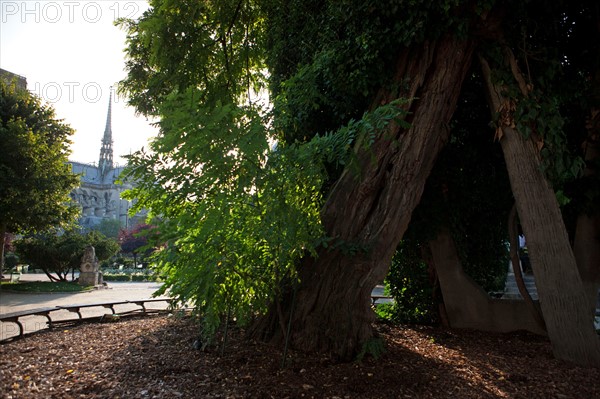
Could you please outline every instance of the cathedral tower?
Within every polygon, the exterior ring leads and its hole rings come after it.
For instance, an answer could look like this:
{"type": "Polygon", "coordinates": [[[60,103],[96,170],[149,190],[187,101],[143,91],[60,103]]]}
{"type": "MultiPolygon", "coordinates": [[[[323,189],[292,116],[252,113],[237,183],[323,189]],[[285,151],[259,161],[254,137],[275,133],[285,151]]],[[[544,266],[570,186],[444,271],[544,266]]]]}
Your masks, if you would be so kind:
{"type": "Polygon", "coordinates": [[[111,114],[112,96],[112,92],[109,95],[109,101],[107,117],[105,129],[101,145],[100,155],[98,165],[101,175],[104,176],[113,168],[113,145],[111,125],[111,114]]]}

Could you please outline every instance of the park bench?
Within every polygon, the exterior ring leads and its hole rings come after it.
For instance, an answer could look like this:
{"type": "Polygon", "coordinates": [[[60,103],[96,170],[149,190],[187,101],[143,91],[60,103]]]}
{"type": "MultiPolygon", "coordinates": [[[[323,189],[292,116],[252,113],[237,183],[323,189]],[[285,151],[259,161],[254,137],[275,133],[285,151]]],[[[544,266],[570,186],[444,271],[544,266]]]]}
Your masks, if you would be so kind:
{"type": "Polygon", "coordinates": [[[146,303],[159,302],[168,302],[169,304],[173,301],[171,299],[151,298],[153,299],[137,300],[129,300],[126,302],[130,303],[135,304],[142,307],[142,312],[145,314],[156,311],[156,309],[150,309],[146,308],[146,303]]]}
{"type": "MultiPolygon", "coordinates": [[[[116,314],[115,305],[135,304],[142,308],[125,312],[121,312],[122,315],[134,313],[141,313],[145,315],[151,312],[163,311],[160,309],[147,309],[146,303],[163,302],[171,303],[172,300],[168,298],[150,298],[152,299],[129,300],[109,302],[85,304],[58,306],[41,308],[8,313],[4,314],[0,314],[0,322],[11,322],[16,324],[19,328],[19,333],[18,337],[24,337],[25,330],[20,318],[27,316],[44,316],[48,319],[47,323],[49,328],[53,327],[54,325],[68,323],[79,322],[90,319],[97,319],[97,316],[85,318],[81,313],[81,309],[95,307],[103,307],[111,310],[113,316],[116,314]],[[52,312],[60,311],[61,310],[66,310],[70,312],[77,313],[78,319],[57,320],[53,320],[51,316],[52,312]]],[[[0,339],[0,341],[8,340],[13,338],[0,339]]]]}
{"type": "Polygon", "coordinates": [[[98,303],[87,304],[75,305],[57,306],[57,310],[67,310],[70,312],[77,313],[79,320],[83,319],[81,312],[80,312],[82,308],[99,307],[103,307],[111,310],[112,314],[115,314],[114,306],[117,305],[126,304],[130,303],[127,301],[118,301],[114,302],[98,303]]]}
{"type": "Polygon", "coordinates": [[[41,308],[3,314],[0,315],[0,321],[5,322],[12,322],[18,325],[19,329],[19,336],[23,336],[24,332],[24,327],[20,320],[19,321],[20,317],[36,315],[34,316],[44,316],[48,319],[48,323],[49,327],[52,327],[52,320],[50,316],[50,312],[57,310],[57,307],[48,307],[44,308],[41,308]]]}
{"type": "Polygon", "coordinates": [[[120,312],[120,314],[128,314],[138,312],[141,310],[142,314],[147,314],[151,312],[155,312],[160,309],[148,309],[146,306],[147,303],[158,302],[165,302],[170,303],[172,299],[164,298],[151,298],[153,299],[130,300],[118,301],[114,302],[98,303],[78,305],[73,305],[59,306],[58,309],[67,310],[74,313],[78,313],[79,319],[83,319],[81,312],[80,312],[82,308],[97,307],[103,306],[102,307],[110,309],[113,315],[117,314],[114,308],[115,305],[134,304],[141,307],[141,309],[136,309],[124,312],[120,312]]]}
{"type": "Polygon", "coordinates": [[[390,296],[386,295],[371,295],[371,299],[373,307],[374,306],[379,304],[388,303],[386,302],[380,302],[383,300],[389,300],[394,299],[390,296]]]}

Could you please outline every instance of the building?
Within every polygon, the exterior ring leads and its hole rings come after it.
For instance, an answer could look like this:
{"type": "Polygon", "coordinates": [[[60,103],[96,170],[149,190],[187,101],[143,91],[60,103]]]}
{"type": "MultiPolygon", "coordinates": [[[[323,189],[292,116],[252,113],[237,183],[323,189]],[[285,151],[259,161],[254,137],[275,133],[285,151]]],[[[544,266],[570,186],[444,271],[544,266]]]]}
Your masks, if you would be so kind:
{"type": "MultiPolygon", "coordinates": [[[[120,184],[115,184],[124,168],[113,163],[113,145],[111,119],[112,103],[112,95],[110,95],[105,129],[101,144],[98,164],[89,164],[70,161],[73,173],[80,175],[82,185],[71,192],[70,197],[81,207],[81,217],[79,222],[82,227],[88,230],[97,226],[105,219],[119,220],[121,227],[129,228],[145,220],[146,212],[135,215],[132,219],[128,214],[132,203],[121,198],[121,192],[132,187],[130,183],[120,184]]],[[[24,77],[0,68],[0,79],[9,84],[15,84],[18,89],[27,90],[27,81],[24,77]]]]}
{"type": "Polygon", "coordinates": [[[23,90],[27,90],[27,81],[25,77],[19,75],[0,68],[0,79],[4,81],[8,84],[14,83],[18,89],[23,90]]]}
{"type": "Polygon", "coordinates": [[[121,192],[132,187],[130,183],[115,184],[124,168],[113,163],[113,145],[111,121],[112,97],[110,95],[105,129],[101,143],[98,164],[88,164],[76,162],[71,162],[73,173],[81,175],[81,185],[72,191],[71,198],[81,207],[81,217],[79,223],[85,229],[91,229],[97,226],[104,220],[119,220],[122,228],[128,228],[143,221],[145,217],[144,213],[130,217],[128,213],[132,203],[121,198],[121,192]]]}

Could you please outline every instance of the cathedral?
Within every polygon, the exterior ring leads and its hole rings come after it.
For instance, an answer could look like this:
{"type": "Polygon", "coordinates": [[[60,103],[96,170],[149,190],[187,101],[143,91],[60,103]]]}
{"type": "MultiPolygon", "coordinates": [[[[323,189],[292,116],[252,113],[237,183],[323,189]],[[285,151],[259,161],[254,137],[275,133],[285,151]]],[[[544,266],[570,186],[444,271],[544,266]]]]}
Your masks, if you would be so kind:
{"type": "Polygon", "coordinates": [[[87,164],[76,162],[71,162],[73,173],[80,175],[81,182],[80,186],[71,192],[71,198],[81,207],[81,215],[79,223],[84,229],[90,229],[98,225],[105,219],[119,220],[122,228],[129,228],[143,221],[146,215],[140,213],[131,218],[128,213],[132,203],[121,198],[121,192],[132,187],[130,183],[115,184],[124,168],[113,163],[113,144],[111,122],[112,97],[109,97],[109,103],[105,129],[101,144],[98,164],[87,164]]]}
{"type": "MultiPolygon", "coordinates": [[[[73,173],[80,176],[80,186],[72,191],[70,195],[72,200],[78,204],[81,210],[81,216],[79,222],[80,226],[87,230],[96,227],[105,219],[119,220],[121,228],[130,228],[144,221],[146,216],[147,212],[141,212],[132,217],[128,214],[131,207],[131,202],[121,198],[121,193],[133,186],[128,182],[117,185],[116,182],[124,168],[113,163],[113,144],[111,122],[112,95],[110,95],[105,129],[101,144],[98,164],[88,164],[70,161],[73,173]]],[[[8,83],[14,82],[20,90],[27,90],[27,82],[26,78],[0,68],[0,79],[8,83]]]]}

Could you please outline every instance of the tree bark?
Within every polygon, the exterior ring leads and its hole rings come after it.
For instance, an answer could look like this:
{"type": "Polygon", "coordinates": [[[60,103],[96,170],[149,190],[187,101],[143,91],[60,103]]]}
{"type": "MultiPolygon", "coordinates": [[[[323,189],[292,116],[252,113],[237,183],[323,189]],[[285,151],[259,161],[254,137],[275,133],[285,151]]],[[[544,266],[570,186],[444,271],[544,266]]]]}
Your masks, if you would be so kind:
{"type": "MultiPolygon", "coordinates": [[[[600,285],[600,205],[598,201],[598,193],[590,200],[591,204],[586,204],[586,211],[582,211],[578,217],[574,241],[574,252],[588,298],[591,312],[595,314],[596,306],[600,304],[600,299],[598,292],[600,285]]],[[[589,76],[591,83],[592,94],[588,100],[592,104],[589,117],[586,123],[587,136],[582,146],[583,150],[583,157],[585,161],[584,178],[591,179],[593,185],[600,178],[598,169],[600,164],[600,58],[596,57],[595,64],[589,76]]],[[[589,38],[589,42],[597,42],[600,38],[600,6],[596,5],[593,10],[595,25],[595,33],[589,38]]]]}
{"type": "MultiPolygon", "coordinates": [[[[339,243],[335,249],[322,249],[317,259],[306,259],[300,267],[301,282],[292,319],[291,345],[301,350],[327,352],[342,360],[352,359],[373,336],[372,323],[374,319],[370,298],[371,290],[387,275],[393,254],[407,227],[413,210],[419,202],[427,178],[439,152],[448,139],[449,131],[448,124],[456,106],[462,83],[471,62],[473,43],[471,39],[459,39],[448,34],[433,42],[427,42],[419,46],[405,49],[398,57],[395,79],[399,86],[408,81],[405,91],[394,95],[382,90],[375,101],[382,105],[398,97],[411,99],[408,105],[410,128],[404,130],[393,124],[367,149],[357,151],[360,175],[346,169],[334,186],[322,212],[322,218],[327,234],[339,243]]],[[[254,334],[264,334],[273,338],[276,314],[274,310],[270,316],[255,327],[254,334]]],[[[291,304],[287,302],[285,313],[288,318],[291,304]]]]}
{"type": "Polygon", "coordinates": [[[543,317],[528,291],[523,278],[518,251],[519,246],[518,239],[517,210],[514,203],[509,215],[508,226],[509,236],[510,256],[517,286],[521,295],[533,317],[542,329],[545,329],[545,323],[543,317]]]}
{"type": "Polygon", "coordinates": [[[3,225],[0,225],[0,278],[4,277],[3,276],[4,267],[5,261],[5,252],[6,234],[7,228],[5,224],[1,224],[3,225]]]}
{"type": "MultiPolygon", "coordinates": [[[[598,290],[600,286],[600,209],[592,209],[589,213],[583,212],[578,216],[574,242],[574,250],[579,270],[588,297],[590,313],[595,314],[598,298],[598,290]]],[[[584,172],[584,177],[589,177],[594,176],[596,179],[598,171],[594,167],[600,160],[600,109],[596,108],[592,110],[590,118],[587,124],[588,135],[583,145],[586,165],[584,172]]],[[[600,88],[600,82],[596,84],[600,88]]],[[[599,76],[596,80],[600,80],[599,76]]],[[[598,207],[598,203],[594,206],[598,207]]]]}
{"type": "MultiPolygon", "coordinates": [[[[502,131],[500,141],[507,165],[511,185],[524,233],[527,239],[529,252],[538,290],[539,299],[554,353],[557,358],[583,365],[600,365],[600,340],[593,327],[593,319],[589,313],[586,297],[568,236],[554,192],[543,174],[537,147],[531,138],[526,140],[514,127],[512,123],[503,123],[500,127],[502,131]]],[[[492,82],[490,65],[481,57],[484,80],[492,113],[500,113],[509,108],[505,106],[510,99],[504,97],[502,88],[492,82]]],[[[507,50],[507,62],[515,66],[514,54],[507,50]]],[[[521,76],[515,76],[516,80],[523,80],[521,76]]],[[[513,68],[513,74],[520,73],[513,68]]]]}

